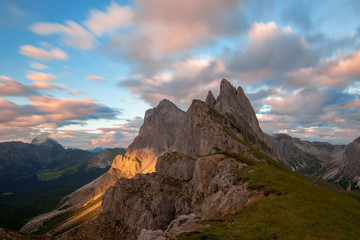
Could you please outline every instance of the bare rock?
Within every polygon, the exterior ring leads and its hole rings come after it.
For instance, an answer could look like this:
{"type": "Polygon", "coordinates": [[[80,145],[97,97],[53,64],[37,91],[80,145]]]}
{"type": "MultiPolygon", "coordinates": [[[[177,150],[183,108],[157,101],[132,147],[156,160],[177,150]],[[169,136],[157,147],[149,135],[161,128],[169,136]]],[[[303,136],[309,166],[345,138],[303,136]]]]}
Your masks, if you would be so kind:
{"type": "Polygon", "coordinates": [[[188,181],[192,179],[195,165],[195,159],[192,158],[188,156],[175,152],[167,152],[159,157],[157,160],[156,167],[156,171],[161,175],[165,177],[171,177],[178,180],[183,181],[188,181]]]}
{"type": "Polygon", "coordinates": [[[350,182],[354,182],[357,188],[360,188],[360,137],[356,139],[346,147],[344,154],[344,167],[340,170],[341,174],[340,180],[348,181],[350,182]]]}
{"type": "Polygon", "coordinates": [[[191,232],[197,229],[204,228],[209,228],[210,226],[211,225],[207,225],[201,224],[201,218],[195,215],[196,214],[191,214],[189,215],[181,215],[171,222],[165,232],[164,232],[166,236],[172,239],[175,239],[178,234],[185,232],[191,232]]]}
{"type": "Polygon", "coordinates": [[[257,119],[256,114],[249,100],[246,96],[242,88],[240,87],[237,89],[230,83],[226,79],[222,79],[220,87],[220,94],[217,98],[216,103],[213,108],[222,114],[232,116],[238,122],[236,123],[245,127],[248,126],[250,131],[252,131],[259,139],[263,140],[263,133],[260,127],[257,119]]]}
{"type": "Polygon", "coordinates": [[[214,107],[216,103],[216,100],[212,92],[209,90],[205,103],[210,107],[214,107]]]}
{"type": "MultiPolygon", "coordinates": [[[[242,152],[246,151],[247,148],[231,137],[224,131],[224,127],[227,124],[231,124],[220,114],[220,118],[214,117],[211,113],[211,108],[203,102],[199,100],[194,100],[186,113],[184,123],[172,150],[189,156],[195,158],[212,154],[215,148],[223,149],[242,152]]],[[[243,138],[239,132],[238,137],[243,138]]]]}
{"type": "Polygon", "coordinates": [[[157,230],[152,230],[142,229],[142,230],[137,240],[164,240],[169,239],[165,237],[164,233],[165,232],[159,229],[157,230]]]}

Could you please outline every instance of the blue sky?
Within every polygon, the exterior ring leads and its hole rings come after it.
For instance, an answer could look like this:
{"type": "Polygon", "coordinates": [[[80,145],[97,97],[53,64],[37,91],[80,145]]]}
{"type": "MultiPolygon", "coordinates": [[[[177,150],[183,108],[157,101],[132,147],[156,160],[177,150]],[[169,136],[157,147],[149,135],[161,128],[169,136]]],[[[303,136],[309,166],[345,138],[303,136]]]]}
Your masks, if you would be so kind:
{"type": "Polygon", "coordinates": [[[225,77],[236,86],[242,86],[253,104],[263,129],[266,133],[284,133],[307,140],[326,141],[337,144],[347,144],[360,135],[360,21],[358,17],[360,2],[355,0],[341,1],[305,1],[247,0],[241,1],[229,0],[169,1],[165,0],[107,1],[74,1],[60,0],[48,1],[5,0],[0,2],[0,57],[0,141],[18,140],[27,142],[39,135],[48,135],[66,146],[83,148],[127,146],[137,134],[146,109],[156,106],[161,99],[167,98],[186,111],[193,98],[205,99],[208,90],[218,93],[220,80],[225,77]]]}

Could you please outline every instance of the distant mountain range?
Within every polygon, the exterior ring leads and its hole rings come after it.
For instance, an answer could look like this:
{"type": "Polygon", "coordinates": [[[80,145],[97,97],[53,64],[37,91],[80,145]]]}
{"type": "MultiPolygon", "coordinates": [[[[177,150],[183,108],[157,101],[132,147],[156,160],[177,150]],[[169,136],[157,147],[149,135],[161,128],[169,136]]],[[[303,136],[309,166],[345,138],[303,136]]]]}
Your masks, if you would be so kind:
{"type": "Polygon", "coordinates": [[[3,227],[18,229],[28,220],[32,217],[39,214],[50,210],[56,206],[61,198],[96,178],[108,170],[115,156],[119,154],[122,154],[126,151],[122,149],[107,149],[97,153],[76,149],[66,149],[60,144],[54,140],[46,137],[36,137],[31,143],[15,142],[0,142],[0,226],[3,227]]]}
{"type": "Polygon", "coordinates": [[[356,139],[348,145],[334,145],[324,142],[311,142],[302,140],[298,138],[293,138],[284,134],[276,134],[272,136],[265,134],[265,141],[270,148],[275,152],[280,159],[282,163],[293,171],[310,175],[316,176],[330,182],[338,183],[349,190],[354,189],[360,189],[360,137],[356,139]]]}

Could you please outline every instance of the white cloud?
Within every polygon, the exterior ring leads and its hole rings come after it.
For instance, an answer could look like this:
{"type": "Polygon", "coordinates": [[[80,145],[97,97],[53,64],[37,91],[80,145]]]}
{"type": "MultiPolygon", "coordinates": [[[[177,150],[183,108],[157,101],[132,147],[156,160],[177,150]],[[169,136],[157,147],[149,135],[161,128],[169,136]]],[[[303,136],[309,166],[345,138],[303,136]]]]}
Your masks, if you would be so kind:
{"type": "Polygon", "coordinates": [[[95,41],[96,41],[92,34],[80,25],[72,21],[68,20],[65,25],[56,23],[50,23],[46,22],[42,23],[37,23],[31,26],[31,30],[35,33],[39,35],[43,35],[60,34],[62,37],[62,41],[63,43],[72,47],[87,50],[93,48],[95,41]]]}
{"type": "Polygon", "coordinates": [[[108,7],[107,5],[106,12],[99,11],[98,9],[91,9],[88,19],[84,21],[84,25],[94,33],[95,35],[100,36],[106,33],[110,33],[120,28],[124,27],[133,21],[135,14],[131,8],[127,6],[119,6],[117,3],[113,2],[108,7]]]}
{"type": "Polygon", "coordinates": [[[183,107],[188,107],[194,98],[205,98],[209,89],[217,91],[221,79],[219,75],[223,74],[221,66],[220,68],[221,63],[210,58],[200,58],[190,57],[183,61],[179,61],[173,62],[167,71],[156,74],[150,77],[136,76],[132,78],[128,78],[123,80],[119,85],[129,88],[132,93],[141,97],[145,101],[154,106],[158,104],[164,98],[168,99],[183,107]]]}

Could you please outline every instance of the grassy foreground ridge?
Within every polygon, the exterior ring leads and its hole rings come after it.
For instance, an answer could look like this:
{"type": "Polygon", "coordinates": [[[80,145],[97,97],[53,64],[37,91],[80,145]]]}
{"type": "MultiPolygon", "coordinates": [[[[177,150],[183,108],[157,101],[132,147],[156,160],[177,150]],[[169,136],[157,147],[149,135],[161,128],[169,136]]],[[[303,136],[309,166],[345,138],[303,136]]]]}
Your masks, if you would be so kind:
{"type": "Polygon", "coordinates": [[[178,239],[241,239],[245,240],[254,239],[290,239],[331,239],[358,240],[360,236],[360,200],[357,194],[336,191],[324,188],[305,180],[300,176],[291,172],[280,164],[268,160],[268,164],[262,163],[257,163],[249,166],[236,172],[239,182],[249,182],[248,188],[252,190],[263,190],[265,197],[262,199],[251,204],[240,211],[234,216],[226,217],[204,222],[204,224],[210,224],[211,228],[200,229],[190,233],[184,233],[178,236],[178,239]]]}

